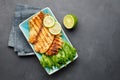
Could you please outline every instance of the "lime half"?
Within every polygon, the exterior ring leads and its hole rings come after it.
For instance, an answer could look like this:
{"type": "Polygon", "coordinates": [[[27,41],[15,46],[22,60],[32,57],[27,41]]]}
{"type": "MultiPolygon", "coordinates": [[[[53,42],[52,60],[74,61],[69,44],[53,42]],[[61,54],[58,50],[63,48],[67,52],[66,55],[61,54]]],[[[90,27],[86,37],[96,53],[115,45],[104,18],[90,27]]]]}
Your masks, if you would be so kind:
{"type": "Polygon", "coordinates": [[[78,20],[76,16],[72,14],[66,14],[68,15],[64,16],[63,22],[64,26],[68,29],[70,29],[74,28],[78,20]]]}
{"type": "Polygon", "coordinates": [[[55,19],[51,16],[47,16],[43,19],[43,23],[45,27],[50,27],[54,26],[55,22],[55,19]]]}
{"type": "Polygon", "coordinates": [[[59,24],[61,23],[55,22],[55,25],[53,27],[49,28],[50,33],[53,33],[51,34],[56,35],[60,33],[62,29],[61,25],[59,24]]]}

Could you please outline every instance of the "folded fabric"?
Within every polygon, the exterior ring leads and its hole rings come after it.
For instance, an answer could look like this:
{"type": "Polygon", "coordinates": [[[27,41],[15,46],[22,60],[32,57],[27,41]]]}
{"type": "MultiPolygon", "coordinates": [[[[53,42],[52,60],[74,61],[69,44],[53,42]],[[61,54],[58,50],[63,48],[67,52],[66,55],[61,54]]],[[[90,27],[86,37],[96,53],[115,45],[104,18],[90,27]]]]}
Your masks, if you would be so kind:
{"type": "Polygon", "coordinates": [[[19,55],[17,56],[21,56],[34,55],[34,53],[32,49],[25,38],[23,34],[19,28],[19,24],[26,19],[35,13],[41,10],[39,9],[41,8],[37,8],[31,7],[27,5],[18,4],[17,6],[16,4],[15,16],[14,14],[13,22],[9,38],[8,42],[8,46],[11,47],[13,47],[15,52],[19,55]]]}

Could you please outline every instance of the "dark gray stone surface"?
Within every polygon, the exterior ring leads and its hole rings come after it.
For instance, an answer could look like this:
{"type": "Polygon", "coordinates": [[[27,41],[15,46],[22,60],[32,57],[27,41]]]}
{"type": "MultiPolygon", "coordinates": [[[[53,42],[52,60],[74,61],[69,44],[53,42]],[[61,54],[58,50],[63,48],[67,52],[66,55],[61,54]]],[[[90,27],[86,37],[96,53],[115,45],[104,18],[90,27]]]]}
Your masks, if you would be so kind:
{"type": "Polygon", "coordinates": [[[0,0],[0,80],[74,80],[120,80],[120,48],[120,0],[0,0]],[[68,13],[71,13],[76,14],[79,20],[77,25],[75,29],[71,30],[67,30],[63,27],[64,30],[72,43],[77,49],[79,57],[78,59],[66,67],[62,69],[54,74],[50,76],[49,76],[41,66],[38,61],[36,57],[37,56],[23,57],[19,57],[15,54],[13,50],[7,47],[9,34],[10,32],[12,22],[12,18],[14,14],[14,10],[17,3],[20,3],[30,5],[35,7],[39,7],[43,8],[47,6],[51,8],[60,23],[62,23],[63,16],[68,13]]]}

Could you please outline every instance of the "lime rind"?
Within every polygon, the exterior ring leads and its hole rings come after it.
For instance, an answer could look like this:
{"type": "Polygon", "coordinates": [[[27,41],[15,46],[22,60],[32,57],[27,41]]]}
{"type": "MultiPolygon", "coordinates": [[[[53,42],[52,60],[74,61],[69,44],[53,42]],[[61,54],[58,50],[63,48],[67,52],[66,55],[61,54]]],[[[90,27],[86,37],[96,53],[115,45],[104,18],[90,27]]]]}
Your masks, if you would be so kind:
{"type": "Polygon", "coordinates": [[[75,24],[74,25],[75,27],[78,21],[77,15],[76,17],[74,14],[70,14],[73,15],[75,24]]]}

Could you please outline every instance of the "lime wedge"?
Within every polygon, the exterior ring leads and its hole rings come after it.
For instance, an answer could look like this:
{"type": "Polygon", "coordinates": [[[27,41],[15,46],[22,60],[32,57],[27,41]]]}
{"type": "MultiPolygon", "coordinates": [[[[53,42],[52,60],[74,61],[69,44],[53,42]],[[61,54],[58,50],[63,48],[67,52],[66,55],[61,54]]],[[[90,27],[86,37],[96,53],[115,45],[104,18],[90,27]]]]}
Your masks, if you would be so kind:
{"type": "Polygon", "coordinates": [[[68,15],[64,16],[63,22],[64,26],[68,29],[70,29],[74,28],[78,20],[76,16],[72,14],[66,14],[68,15]]]}
{"type": "Polygon", "coordinates": [[[55,23],[55,19],[51,16],[47,16],[43,19],[43,23],[45,27],[53,27],[55,23]]]}
{"type": "Polygon", "coordinates": [[[50,33],[53,33],[51,34],[56,35],[60,33],[62,29],[61,25],[59,24],[61,23],[55,22],[55,25],[53,27],[49,28],[50,33]]]}

